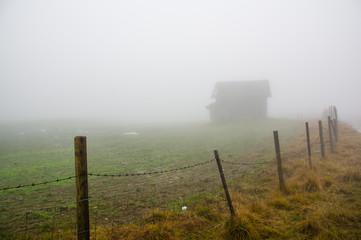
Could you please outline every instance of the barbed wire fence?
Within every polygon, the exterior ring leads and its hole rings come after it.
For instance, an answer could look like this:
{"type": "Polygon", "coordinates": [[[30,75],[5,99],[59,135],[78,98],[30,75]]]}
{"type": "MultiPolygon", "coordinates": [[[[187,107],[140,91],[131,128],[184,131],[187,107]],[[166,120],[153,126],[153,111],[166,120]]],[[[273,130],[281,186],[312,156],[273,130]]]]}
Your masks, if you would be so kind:
{"type": "MultiPolygon", "coordinates": [[[[202,195],[209,194],[218,189],[217,182],[217,172],[215,168],[214,160],[209,160],[182,167],[175,169],[168,169],[151,171],[143,173],[114,174],[88,173],[89,178],[94,180],[103,179],[116,179],[123,184],[123,192],[111,195],[104,192],[100,192],[100,196],[87,198],[80,201],[89,201],[90,211],[90,231],[96,235],[97,228],[122,224],[135,221],[141,219],[148,214],[150,210],[154,211],[156,209],[167,210],[165,209],[181,210],[181,207],[187,204],[186,200],[195,194],[202,195]],[[184,176],[180,175],[174,176],[175,171],[183,172],[187,177],[191,177],[187,182],[183,181],[184,176]],[[191,171],[186,174],[185,171],[191,171]]],[[[13,215],[0,217],[1,228],[8,232],[12,232],[14,236],[30,236],[35,237],[47,232],[53,240],[63,236],[76,233],[75,220],[73,215],[76,205],[79,201],[74,201],[48,207],[30,210],[13,215]],[[64,228],[60,227],[68,222],[64,228]]],[[[32,187],[73,179],[73,175],[63,180],[59,179],[52,181],[2,188],[3,191],[32,187]]],[[[254,165],[254,163],[240,163],[223,161],[225,163],[247,167],[254,165]]],[[[229,177],[237,175],[229,169],[226,173],[229,177]]]]}
{"type": "MultiPolygon", "coordinates": [[[[0,216],[0,238],[4,239],[22,236],[26,239],[41,236],[51,239],[59,239],[63,238],[80,239],[83,234],[92,235],[95,240],[100,228],[114,229],[118,225],[132,222],[141,225],[144,218],[154,211],[165,211],[169,210],[182,211],[182,207],[186,206],[191,203],[190,198],[200,196],[204,197],[219,192],[220,183],[215,158],[182,166],[172,165],[165,167],[160,166],[154,169],[124,173],[108,172],[90,172],[86,174],[92,186],[97,186],[97,188],[89,188],[89,197],[76,201],[65,201],[46,207],[39,207],[28,206],[29,210],[25,210],[21,207],[5,211],[10,202],[0,205],[2,212],[0,216]],[[77,220],[74,214],[78,204],[86,201],[89,205],[89,227],[85,230],[79,231],[77,220]],[[108,185],[113,187],[98,187],[108,185]]],[[[238,178],[242,172],[270,164],[269,156],[265,152],[255,158],[241,159],[226,148],[222,150],[221,161],[224,173],[228,181],[238,178]]],[[[2,192],[22,191],[26,192],[26,188],[39,188],[39,192],[46,192],[49,185],[58,185],[65,182],[75,183],[77,176],[73,175],[47,181],[9,186],[1,188],[2,192]]],[[[322,127],[323,132],[325,132],[325,138],[338,135],[337,114],[336,108],[332,107],[329,113],[333,116],[331,129],[322,127]]],[[[308,150],[304,146],[296,150],[292,149],[285,152],[282,160],[287,161],[296,158],[307,157],[308,150]]],[[[321,145],[321,137],[314,133],[309,140],[310,147],[317,154],[322,151],[315,149],[321,145]]],[[[67,199],[75,199],[74,192],[67,199]]],[[[323,141],[326,146],[330,141],[323,141]]]]}
{"type": "Polygon", "coordinates": [[[313,169],[312,168],[312,152],[317,153],[321,153],[321,156],[324,160],[326,157],[325,150],[327,150],[332,154],[334,151],[334,143],[338,141],[338,123],[337,110],[335,106],[331,106],[323,111],[323,120],[327,119],[328,128],[323,127],[322,120],[318,120],[318,130],[319,136],[315,135],[312,137],[309,136],[309,124],[310,123],[306,122],[306,134],[307,148],[301,147],[299,150],[287,152],[282,157],[280,152],[279,142],[278,131],[274,131],[274,137],[275,145],[276,157],[278,168],[279,183],[280,191],[284,192],[288,192],[283,175],[284,175],[283,170],[282,164],[288,160],[292,160],[294,158],[308,158],[309,164],[309,168],[313,169]],[[312,151],[312,149],[316,148],[320,146],[320,150],[312,151]],[[324,141],[324,138],[329,139],[324,141]]]}

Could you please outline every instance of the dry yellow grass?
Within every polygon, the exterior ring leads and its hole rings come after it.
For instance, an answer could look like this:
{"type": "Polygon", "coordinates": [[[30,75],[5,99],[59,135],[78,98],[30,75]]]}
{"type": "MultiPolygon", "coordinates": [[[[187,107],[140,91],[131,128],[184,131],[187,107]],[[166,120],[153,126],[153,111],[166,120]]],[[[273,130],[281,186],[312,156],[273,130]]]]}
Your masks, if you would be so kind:
{"type": "MultiPolygon", "coordinates": [[[[189,210],[183,212],[154,210],[146,217],[137,223],[103,228],[97,231],[97,239],[166,239],[170,240],[175,239],[361,239],[361,134],[345,124],[340,124],[340,135],[333,154],[328,153],[324,160],[315,153],[311,160],[313,168],[309,170],[308,157],[293,158],[284,161],[286,172],[285,177],[288,193],[281,193],[278,188],[278,181],[276,165],[274,161],[266,168],[250,175],[246,175],[229,184],[231,196],[237,216],[231,218],[222,191],[218,195],[195,202],[189,210]]],[[[305,136],[300,136],[298,141],[283,152],[297,152],[305,148],[305,136]]],[[[316,139],[317,135],[312,137],[316,139]]]]}
{"type": "MultiPolygon", "coordinates": [[[[220,197],[222,193],[212,199],[205,199],[195,203],[194,209],[186,212],[164,212],[156,211],[144,219],[141,225],[116,226],[113,230],[103,228],[100,239],[361,239],[361,135],[345,123],[340,126],[340,136],[333,154],[327,153],[325,160],[318,156],[312,156],[313,169],[309,169],[307,157],[289,159],[284,162],[286,183],[289,190],[287,194],[279,192],[275,164],[270,164],[268,168],[250,176],[244,176],[236,182],[230,184],[231,197],[237,213],[236,217],[229,217],[227,206],[224,200],[220,197]]],[[[296,152],[305,148],[304,136],[300,136],[299,140],[288,151],[296,152]]]]}

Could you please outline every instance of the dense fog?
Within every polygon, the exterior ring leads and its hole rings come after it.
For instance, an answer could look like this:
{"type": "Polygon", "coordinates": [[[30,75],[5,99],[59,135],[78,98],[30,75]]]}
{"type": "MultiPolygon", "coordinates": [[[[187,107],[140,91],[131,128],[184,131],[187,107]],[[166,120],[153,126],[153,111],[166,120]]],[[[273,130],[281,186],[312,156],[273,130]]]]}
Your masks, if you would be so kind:
{"type": "Polygon", "coordinates": [[[121,122],[209,121],[209,113],[206,106],[213,102],[210,96],[217,81],[269,80],[272,97],[268,99],[270,117],[305,118],[318,118],[326,106],[337,105],[340,117],[347,120],[361,119],[361,28],[361,2],[357,0],[273,0],[239,1],[201,0],[197,1],[179,0],[129,1],[17,0],[0,0],[0,121],[50,119],[112,119],[121,122]]]}

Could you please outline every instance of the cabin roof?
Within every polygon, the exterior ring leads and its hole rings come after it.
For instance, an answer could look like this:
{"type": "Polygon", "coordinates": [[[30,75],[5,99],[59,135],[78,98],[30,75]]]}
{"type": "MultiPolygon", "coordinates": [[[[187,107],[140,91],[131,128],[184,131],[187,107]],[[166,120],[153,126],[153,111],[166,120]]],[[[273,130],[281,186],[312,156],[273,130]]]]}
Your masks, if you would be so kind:
{"type": "Polygon", "coordinates": [[[255,80],[253,81],[233,81],[217,82],[213,91],[211,98],[235,98],[243,96],[254,96],[271,97],[271,93],[270,89],[269,82],[268,80],[255,80]]]}

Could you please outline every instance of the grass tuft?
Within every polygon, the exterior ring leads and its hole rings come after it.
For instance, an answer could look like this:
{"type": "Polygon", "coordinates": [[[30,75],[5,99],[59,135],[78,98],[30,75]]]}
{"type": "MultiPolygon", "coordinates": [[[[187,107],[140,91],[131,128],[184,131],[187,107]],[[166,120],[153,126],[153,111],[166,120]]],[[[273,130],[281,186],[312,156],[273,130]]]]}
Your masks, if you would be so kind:
{"type": "Polygon", "coordinates": [[[312,171],[311,171],[307,173],[306,180],[304,184],[304,190],[307,192],[316,192],[320,191],[321,187],[320,186],[319,180],[316,174],[312,171]]]}
{"type": "Polygon", "coordinates": [[[259,233],[255,230],[255,229],[248,221],[244,219],[239,216],[234,216],[236,217],[231,217],[225,221],[223,236],[224,239],[229,240],[243,240],[260,239],[259,233]]]}
{"type": "Polygon", "coordinates": [[[355,223],[361,223],[361,215],[359,212],[358,214],[352,211],[343,209],[341,208],[334,208],[327,212],[325,217],[330,221],[338,225],[345,225],[355,223]]]}
{"type": "Polygon", "coordinates": [[[145,230],[144,230],[142,235],[140,238],[140,239],[149,240],[167,240],[178,239],[179,234],[178,233],[175,228],[170,225],[171,224],[156,224],[154,225],[147,225],[145,230]]]}
{"type": "Polygon", "coordinates": [[[270,206],[271,206],[277,209],[282,210],[290,210],[291,206],[291,205],[288,200],[281,196],[279,196],[274,198],[269,202],[270,206]]]}
{"type": "Polygon", "coordinates": [[[202,217],[210,221],[211,221],[215,222],[220,220],[221,218],[220,214],[217,212],[213,210],[206,206],[201,206],[200,208],[195,211],[195,214],[200,217],[202,217]]]}
{"type": "Polygon", "coordinates": [[[258,201],[254,201],[250,206],[250,211],[256,213],[260,214],[264,213],[267,209],[267,206],[262,202],[258,201]]]}
{"type": "Polygon", "coordinates": [[[328,189],[329,188],[333,185],[333,181],[330,179],[326,179],[324,180],[322,185],[324,189],[328,189]]]}
{"type": "Polygon", "coordinates": [[[306,219],[298,223],[296,227],[298,231],[299,232],[304,234],[308,236],[316,236],[320,233],[321,229],[321,224],[320,220],[315,217],[311,217],[311,218],[306,219]]]}
{"type": "Polygon", "coordinates": [[[270,226],[263,225],[262,227],[261,225],[260,231],[261,239],[269,239],[267,238],[275,239],[279,239],[279,238],[281,235],[280,231],[270,226]]]}
{"type": "Polygon", "coordinates": [[[346,172],[343,176],[343,180],[348,182],[352,181],[357,182],[361,181],[361,175],[360,171],[352,169],[347,170],[346,172]]]}
{"type": "Polygon", "coordinates": [[[144,218],[144,222],[147,223],[151,223],[156,224],[154,223],[165,221],[168,217],[168,212],[165,212],[158,209],[156,209],[148,216],[144,218]]]}

